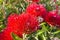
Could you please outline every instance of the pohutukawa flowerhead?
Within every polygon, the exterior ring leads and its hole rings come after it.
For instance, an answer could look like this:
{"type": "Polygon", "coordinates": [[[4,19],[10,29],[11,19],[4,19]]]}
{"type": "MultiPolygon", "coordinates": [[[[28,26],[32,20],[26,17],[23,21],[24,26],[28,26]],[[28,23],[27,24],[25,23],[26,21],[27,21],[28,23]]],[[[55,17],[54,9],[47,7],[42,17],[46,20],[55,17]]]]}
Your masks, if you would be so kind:
{"type": "Polygon", "coordinates": [[[18,16],[17,14],[13,14],[9,15],[9,16],[7,20],[7,26],[14,27],[19,26],[18,23],[19,25],[18,16]]]}
{"type": "Polygon", "coordinates": [[[17,35],[21,37],[23,36],[18,33],[22,31],[19,30],[20,25],[19,20],[20,22],[19,17],[19,15],[15,14],[11,14],[8,18],[7,23],[7,27],[11,27],[10,28],[12,31],[13,32],[17,34],[17,35]]]}
{"type": "Polygon", "coordinates": [[[13,40],[12,33],[13,29],[12,29],[8,27],[9,28],[5,28],[0,34],[0,40],[13,40]]]}
{"type": "MultiPolygon", "coordinates": [[[[12,32],[18,35],[18,32],[21,31],[17,28],[19,28],[19,21],[18,17],[20,17],[16,14],[12,14],[8,16],[7,21],[7,25],[5,29],[2,30],[4,31],[0,33],[0,40],[13,40],[12,33],[11,35],[12,32]]],[[[20,37],[22,37],[21,34],[20,37]]]]}
{"type": "Polygon", "coordinates": [[[49,24],[57,26],[58,24],[60,27],[60,15],[57,15],[59,14],[55,11],[51,11],[47,14],[46,18],[46,22],[49,24]]]}
{"type": "Polygon", "coordinates": [[[41,0],[31,0],[34,2],[39,2],[41,0]]]}
{"type": "Polygon", "coordinates": [[[38,22],[36,18],[36,17],[33,16],[29,14],[22,14],[19,16],[20,24],[20,31],[22,31],[19,33],[23,33],[22,32],[25,33],[29,34],[30,33],[35,32],[38,28],[38,22]]]}
{"type": "Polygon", "coordinates": [[[26,9],[26,13],[27,12],[32,15],[36,16],[40,16],[44,17],[45,16],[47,12],[45,8],[42,4],[39,4],[39,5],[35,3],[30,4],[26,9]]]}

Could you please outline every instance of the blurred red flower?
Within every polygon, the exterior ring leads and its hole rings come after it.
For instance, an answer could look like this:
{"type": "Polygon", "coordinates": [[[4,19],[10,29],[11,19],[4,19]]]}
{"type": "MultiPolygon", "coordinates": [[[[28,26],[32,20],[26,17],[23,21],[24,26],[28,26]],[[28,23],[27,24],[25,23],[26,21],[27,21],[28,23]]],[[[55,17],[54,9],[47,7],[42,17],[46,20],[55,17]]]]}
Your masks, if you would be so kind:
{"type": "Polygon", "coordinates": [[[32,15],[36,16],[40,16],[44,17],[45,16],[47,12],[45,8],[42,4],[39,4],[39,5],[35,3],[31,3],[33,4],[28,5],[26,9],[26,12],[32,15]]]}
{"type": "Polygon", "coordinates": [[[46,22],[49,24],[55,25],[56,26],[60,26],[60,15],[58,15],[57,11],[53,10],[55,11],[51,11],[47,14],[46,18],[46,22]]]}
{"type": "Polygon", "coordinates": [[[6,27],[0,35],[0,40],[13,40],[12,35],[11,33],[14,32],[12,33],[18,34],[18,29],[19,25],[18,16],[17,14],[13,14],[9,15],[9,16],[7,20],[7,26],[6,27]]]}
{"type": "Polygon", "coordinates": [[[41,0],[31,0],[34,2],[39,2],[41,0]]]}
{"type": "Polygon", "coordinates": [[[20,22],[19,20],[20,24],[20,30],[21,32],[29,34],[30,33],[35,32],[38,28],[38,22],[36,18],[36,17],[33,16],[29,14],[23,14],[23,12],[20,16],[19,14],[19,18],[20,22]]]}
{"type": "Polygon", "coordinates": [[[25,14],[23,13],[19,15],[15,14],[11,14],[8,18],[7,23],[7,27],[2,31],[4,32],[0,33],[0,40],[13,40],[12,33],[11,35],[12,32],[16,34],[21,37],[22,37],[24,33],[31,34],[29,33],[35,32],[38,28],[38,22],[36,18],[36,17],[33,16],[29,14],[25,14]]]}
{"type": "Polygon", "coordinates": [[[0,40],[13,40],[12,33],[12,32],[11,28],[7,28],[3,30],[4,31],[0,33],[0,40]]]}

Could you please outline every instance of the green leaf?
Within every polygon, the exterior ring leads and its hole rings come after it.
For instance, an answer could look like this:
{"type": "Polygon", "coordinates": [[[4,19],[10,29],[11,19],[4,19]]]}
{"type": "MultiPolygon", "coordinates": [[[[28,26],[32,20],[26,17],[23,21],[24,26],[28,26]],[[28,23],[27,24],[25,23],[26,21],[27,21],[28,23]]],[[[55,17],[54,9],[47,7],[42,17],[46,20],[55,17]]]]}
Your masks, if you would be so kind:
{"type": "Polygon", "coordinates": [[[22,40],[22,38],[18,37],[16,34],[12,33],[12,35],[14,39],[15,40],[22,40]]]}
{"type": "Polygon", "coordinates": [[[38,30],[36,34],[36,37],[39,35],[43,34],[45,32],[42,30],[38,30]]]}
{"type": "Polygon", "coordinates": [[[52,34],[56,34],[60,33],[60,30],[57,31],[52,34]]]}
{"type": "Polygon", "coordinates": [[[46,40],[46,38],[42,33],[43,40],[46,40]]]}

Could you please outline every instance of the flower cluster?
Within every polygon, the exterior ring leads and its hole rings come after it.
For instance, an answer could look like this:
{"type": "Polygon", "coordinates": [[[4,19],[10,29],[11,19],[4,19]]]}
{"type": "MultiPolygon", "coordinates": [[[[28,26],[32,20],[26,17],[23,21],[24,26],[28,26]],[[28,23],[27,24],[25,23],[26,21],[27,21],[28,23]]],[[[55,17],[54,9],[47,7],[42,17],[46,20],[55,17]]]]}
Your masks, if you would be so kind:
{"type": "Polygon", "coordinates": [[[36,16],[40,16],[44,17],[45,16],[47,12],[46,9],[43,4],[39,4],[33,3],[27,6],[29,7],[26,8],[26,12],[27,12],[32,15],[36,16]]]}
{"type": "Polygon", "coordinates": [[[47,23],[52,25],[55,26],[60,26],[60,22],[59,19],[60,21],[60,16],[56,10],[52,10],[54,11],[50,11],[47,15],[45,19],[47,23]]]}
{"type": "Polygon", "coordinates": [[[38,24],[37,18],[32,15],[31,15],[27,13],[23,13],[19,15],[15,14],[11,14],[8,18],[7,21],[7,25],[5,29],[4,29],[2,33],[0,33],[0,37],[1,35],[0,40],[13,40],[12,35],[12,33],[14,33],[21,37],[22,37],[24,33],[29,34],[36,31],[38,28],[39,22],[38,24]]]}
{"type": "Polygon", "coordinates": [[[49,24],[53,25],[54,26],[58,26],[56,25],[60,26],[60,15],[58,15],[58,13],[55,9],[54,11],[50,11],[48,12],[44,6],[43,4],[39,4],[35,3],[36,2],[38,2],[38,0],[33,0],[34,2],[34,3],[31,3],[31,4],[27,6],[26,11],[24,13],[20,14],[19,15],[14,13],[8,16],[7,21],[7,25],[5,29],[0,33],[0,40],[13,40],[12,33],[14,33],[18,35],[19,37],[23,37],[23,35],[24,33],[29,34],[30,34],[38,30],[39,28],[40,21],[39,23],[38,18],[38,17],[42,17],[46,23],[47,22],[49,24]]]}

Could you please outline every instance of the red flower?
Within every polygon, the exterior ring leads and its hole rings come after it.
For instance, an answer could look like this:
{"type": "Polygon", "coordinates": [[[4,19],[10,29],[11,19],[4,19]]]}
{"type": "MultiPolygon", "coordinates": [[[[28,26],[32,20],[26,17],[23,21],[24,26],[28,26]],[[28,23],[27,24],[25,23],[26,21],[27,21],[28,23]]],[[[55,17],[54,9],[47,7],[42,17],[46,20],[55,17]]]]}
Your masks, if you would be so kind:
{"type": "Polygon", "coordinates": [[[41,0],[31,0],[34,2],[39,2],[41,0]]]}
{"type": "MultiPolygon", "coordinates": [[[[2,31],[4,32],[0,33],[0,40],[13,40],[12,33],[11,35],[12,32],[18,35],[19,29],[18,30],[19,26],[18,15],[16,14],[11,14],[8,18],[7,23],[7,27],[2,31]]],[[[21,36],[20,35],[20,37],[21,37],[21,36]]]]}
{"type": "Polygon", "coordinates": [[[12,31],[10,28],[7,28],[3,30],[4,31],[0,33],[0,40],[13,40],[12,33],[11,35],[12,31]]]}
{"type": "MultiPolygon", "coordinates": [[[[8,25],[7,26],[11,28],[13,32],[17,34],[18,36],[22,37],[22,32],[23,31],[19,30],[20,25],[19,20],[20,22],[19,17],[19,15],[15,14],[11,14],[8,18],[8,25]],[[21,33],[20,34],[20,32],[21,32],[21,33]]],[[[23,28],[22,27],[22,29],[23,29],[23,28]]]]}
{"type": "Polygon", "coordinates": [[[22,37],[23,33],[31,33],[37,30],[38,28],[38,23],[37,19],[33,16],[29,14],[23,14],[19,15],[15,14],[11,14],[8,18],[7,23],[7,27],[2,31],[4,32],[0,33],[0,40],[13,40],[12,33],[11,35],[12,32],[16,34],[21,37],[22,37]]]}
{"type": "Polygon", "coordinates": [[[7,22],[7,26],[13,27],[17,28],[15,27],[19,26],[18,23],[19,25],[18,16],[20,15],[15,14],[11,14],[8,18],[7,22]]]}
{"type": "Polygon", "coordinates": [[[47,12],[45,8],[42,4],[39,4],[39,5],[35,3],[30,4],[27,8],[26,11],[27,12],[32,15],[36,16],[40,16],[44,17],[45,16],[47,12]]]}
{"type": "Polygon", "coordinates": [[[55,11],[51,11],[47,14],[46,18],[46,22],[53,25],[60,25],[60,15],[57,15],[59,14],[55,11]]]}
{"type": "Polygon", "coordinates": [[[20,30],[21,32],[19,33],[31,33],[37,30],[38,26],[38,22],[36,18],[33,16],[29,14],[22,14],[19,16],[20,24],[20,30]]]}

